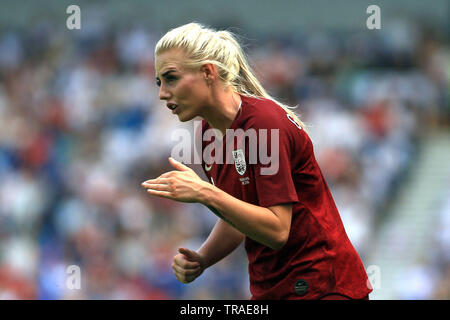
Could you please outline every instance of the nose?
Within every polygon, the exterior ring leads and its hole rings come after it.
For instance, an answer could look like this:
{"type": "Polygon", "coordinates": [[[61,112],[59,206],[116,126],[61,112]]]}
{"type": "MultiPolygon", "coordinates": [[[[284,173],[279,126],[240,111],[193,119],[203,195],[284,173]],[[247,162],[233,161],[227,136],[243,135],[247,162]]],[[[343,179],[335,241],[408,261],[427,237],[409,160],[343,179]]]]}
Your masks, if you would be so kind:
{"type": "Polygon", "coordinates": [[[159,96],[160,100],[168,100],[170,98],[170,94],[167,90],[163,84],[161,84],[159,92],[159,96]]]}

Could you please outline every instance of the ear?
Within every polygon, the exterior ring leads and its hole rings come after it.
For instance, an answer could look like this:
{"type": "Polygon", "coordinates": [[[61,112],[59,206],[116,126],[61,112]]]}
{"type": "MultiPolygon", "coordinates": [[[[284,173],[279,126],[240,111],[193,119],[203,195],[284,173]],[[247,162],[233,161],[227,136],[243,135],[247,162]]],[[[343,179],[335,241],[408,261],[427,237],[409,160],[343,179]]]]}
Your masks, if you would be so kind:
{"type": "Polygon", "coordinates": [[[215,65],[211,63],[207,63],[207,64],[202,65],[200,70],[202,73],[206,82],[207,82],[208,86],[212,84],[212,83],[216,78],[217,76],[216,67],[215,65]]]}

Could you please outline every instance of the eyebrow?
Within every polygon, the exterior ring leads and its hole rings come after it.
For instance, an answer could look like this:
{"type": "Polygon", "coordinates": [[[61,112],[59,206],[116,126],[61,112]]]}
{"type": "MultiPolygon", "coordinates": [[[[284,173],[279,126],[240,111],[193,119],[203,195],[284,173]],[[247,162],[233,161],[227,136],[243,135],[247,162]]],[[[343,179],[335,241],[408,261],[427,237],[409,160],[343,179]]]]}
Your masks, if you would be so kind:
{"type": "MultiPolygon", "coordinates": [[[[160,76],[165,77],[169,74],[169,73],[177,71],[175,69],[171,69],[167,71],[160,76]]],[[[157,80],[159,80],[159,77],[156,77],[157,80]]]]}

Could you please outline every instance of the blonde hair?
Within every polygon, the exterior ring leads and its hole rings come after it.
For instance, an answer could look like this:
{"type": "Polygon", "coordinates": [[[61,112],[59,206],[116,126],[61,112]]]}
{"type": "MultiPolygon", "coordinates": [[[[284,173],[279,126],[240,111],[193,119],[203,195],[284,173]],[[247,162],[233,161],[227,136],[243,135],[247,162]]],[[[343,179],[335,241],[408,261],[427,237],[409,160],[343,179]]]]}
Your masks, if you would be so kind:
{"type": "Polygon", "coordinates": [[[158,42],[155,49],[155,56],[167,50],[175,48],[182,48],[187,58],[184,66],[192,68],[198,68],[205,64],[210,63],[218,67],[218,73],[219,77],[226,86],[230,86],[238,93],[245,96],[257,98],[265,98],[273,101],[281,107],[304,129],[306,129],[304,124],[294,112],[288,106],[281,103],[268,94],[254,74],[247,60],[244,52],[233,34],[228,31],[217,31],[194,22],[173,29],[166,33],[158,42]]]}

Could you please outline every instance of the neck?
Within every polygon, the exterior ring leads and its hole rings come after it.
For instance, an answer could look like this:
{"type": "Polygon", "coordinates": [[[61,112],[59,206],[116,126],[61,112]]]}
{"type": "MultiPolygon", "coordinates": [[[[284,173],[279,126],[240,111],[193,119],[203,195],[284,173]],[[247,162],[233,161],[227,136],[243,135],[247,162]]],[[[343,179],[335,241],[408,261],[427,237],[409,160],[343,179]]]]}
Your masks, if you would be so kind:
{"type": "Polygon", "coordinates": [[[213,103],[207,108],[202,116],[209,124],[212,128],[217,129],[225,136],[226,129],[229,129],[237,114],[241,103],[241,99],[240,95],[232,90],[222,91],[223,94],[218,94],[213,97],[213,103]]]}

